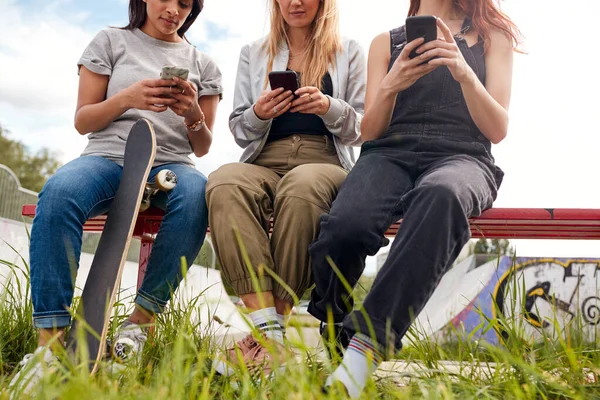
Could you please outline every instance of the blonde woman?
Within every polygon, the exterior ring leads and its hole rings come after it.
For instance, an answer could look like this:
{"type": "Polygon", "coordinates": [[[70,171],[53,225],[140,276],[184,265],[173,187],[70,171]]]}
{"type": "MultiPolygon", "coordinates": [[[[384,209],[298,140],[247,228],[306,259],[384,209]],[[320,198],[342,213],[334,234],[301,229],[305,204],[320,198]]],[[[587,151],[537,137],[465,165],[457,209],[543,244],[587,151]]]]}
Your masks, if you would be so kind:
{"type": "MultiPolygon", "coordinates": [[[[271,0],[271,30],[267,37],[243,47],[240,56],[234,98],[234,110],[230,117],[230,128],[236,141],[244,150],[240,162],[223,166],[209,176],[206,195],[212,238],[219,256],[224,277],[233,287],[250,311],[250,318],[262,337],[259,344],[251,334],[235,345],[247,364],[263,365],[265,374],[270,371],[272,358],[264,343],[273,344],[276,350],[283,342],[285,317],[292,308],[294,295],[300,297],[311,284],[308,247],[317,235],[320,215],[329,211],[332,202],[355,161],[352,146],[359,144],[366,82],[366,62],[363,51],[355,41],[340,39],[336,0],[271,0]],[[293,70],[299,74],[300,88],[294,92],[282,88],[271,90],[268,78],[270,71],[293,70]],[[266,273],[266,269],[272,270],[288,287],[283,286],[266,273]],[[272,217],[274,230],[269,235],[269,224],[272,217]]],[[[222,360],[216,362],[217,371],[225,374],[237,360],[235,347],[225,353],[222,360]]]]}

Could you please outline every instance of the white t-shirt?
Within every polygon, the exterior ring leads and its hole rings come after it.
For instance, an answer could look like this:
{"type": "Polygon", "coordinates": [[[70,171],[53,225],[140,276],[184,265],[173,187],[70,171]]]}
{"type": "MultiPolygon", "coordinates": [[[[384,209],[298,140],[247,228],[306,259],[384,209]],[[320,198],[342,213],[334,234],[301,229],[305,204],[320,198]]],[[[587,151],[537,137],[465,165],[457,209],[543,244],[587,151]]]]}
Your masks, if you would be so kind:
{"type": "MultiPolygon", "coordinates": [[[[158,79],[163,66],[172,65],[188,68],[190,72],[188,79],[198,90],[198,97],[209,95],[222,95],[221,73],[215,62],[208,56],[186,42],[172,43],[159,40],[147,35],[139,29],[128,30],[115,28],[108,28],[99,32],[85,50],[78,64],[97,74],[110,76],[106,95],[108,99],[136,82],[146,79],[158,79]]],[[[127,136],[134,123],[141,118],[146,118],[152,123],[156,134],[157,148],[154,166],[170,163],[194,164],[189,157],[192,151],[184,123],[184,119],[169,109],[163,113],[134,109],[130,109],[102,130],[90,134],[88,144],[82,155],[92,155],[101,156],[122,164],[127,136]]]]}

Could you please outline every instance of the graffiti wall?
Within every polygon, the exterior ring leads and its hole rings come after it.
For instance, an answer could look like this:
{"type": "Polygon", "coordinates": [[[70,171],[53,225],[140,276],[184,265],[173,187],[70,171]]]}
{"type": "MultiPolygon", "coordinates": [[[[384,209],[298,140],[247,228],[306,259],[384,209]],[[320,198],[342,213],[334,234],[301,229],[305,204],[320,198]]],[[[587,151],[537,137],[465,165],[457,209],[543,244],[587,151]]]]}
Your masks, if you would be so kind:
{"type": "Polygon", "coordinates": [[[490,329],[488,320],[505,319],[526,340],[538,341],[544,337],[556,337],[568,326],[582,333],[587,340],[595,341],[600,329],[600,259],[568,259],[556,258],[548,259],[503,257],[495,261],[492,270],[489,264],[470,271],[463,275],[462,279],[469,280],[471,275],[480,268],[487,268],[492,272],[487,274],[487,282],[480,280],[481,290],[461,312],[451,318],[449,322],[441,332],[441,336],[447,338],[457,332],[463,332],[493,344],[500,344],[507,332],[500,329],[490,329]]]}

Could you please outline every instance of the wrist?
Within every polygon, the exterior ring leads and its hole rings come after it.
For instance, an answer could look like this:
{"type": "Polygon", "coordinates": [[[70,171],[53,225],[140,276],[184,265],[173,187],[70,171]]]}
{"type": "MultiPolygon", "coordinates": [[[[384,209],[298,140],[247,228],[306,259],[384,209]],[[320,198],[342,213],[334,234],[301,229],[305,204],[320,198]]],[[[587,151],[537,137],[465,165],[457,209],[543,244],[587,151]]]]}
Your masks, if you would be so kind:
{"type": "Polygon", "coordinates": [[[260,116],[257,112],[256,108],[256,104],[254,104],[252,108],[254,114],[259,120],[264,121],[268,120],[268,118],[264,118],[260,116]]]}
{"type": "Polygon", "coordinates": [[[189,131],[193,131],[196,132],[201,130],[205,125],[205,116],[201,109],[199,108],[198,107],[199,112],[199,116],[198,117],[190,118],[186,117],[184,120],[184,124],[189,131]]]}
{"type": "Polygon", "coordinates": [[[194,124],[196,122],[204,119],[204,114],[200,107],[198,106],[194,108],[190,114],[185,116],[184,121],[185,124],[188,125],[194,124]]]}
{"type": "Polygon", "coordinates": [[[323,108],[318,114],[318,115],[323,116],[328,113],[331,107],[331,102],[329,96],[324,96],[326,100],[325,101],[325,105],[324,103],[323,108]]]}
{"type": "Polygon", "coordinates": [[[126,89],[117,93],[114,97],[119,108],[124,112],[134,107],[131,105],[132,101],[127,89],[126,89]]]}
{"type": "Polygon", "coordinates": [[[470,68],[468,68],[465,77],[460,83],[463,86],[472,86],[475,84],[478,79],[474,71],[470,68]]]}
{"type": "Polygon", "coordinates": [[[389,86],[384,83],[383,82],[379,89],[378,93],[378,97],[379,97],[386,100],[397,98],[396,97],[400,91],[397,91],[393,89],[389,86]]]}

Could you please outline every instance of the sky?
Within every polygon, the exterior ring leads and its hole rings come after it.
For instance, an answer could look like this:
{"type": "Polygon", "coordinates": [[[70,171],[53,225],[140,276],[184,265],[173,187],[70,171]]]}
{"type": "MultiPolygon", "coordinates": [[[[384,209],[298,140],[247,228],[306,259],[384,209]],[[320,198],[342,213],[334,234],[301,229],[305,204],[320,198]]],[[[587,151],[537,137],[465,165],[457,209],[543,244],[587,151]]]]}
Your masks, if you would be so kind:
{"type": "MultiPolygon", "coordinates": [[[[522,48],[528,54],[515,56],[509,132],[507,138],[492,149],[497,163],[504,171],[505,177],[495,207],[600,208],[600,166],[597,155],[600,148],[599,105],[600,82],[595,45],[600,4],[597,0],[574,0],[570,2],[555,0],[506,0],[501,2],[502,9],[517,23],[526,38],[522,48]]],[[[128,0],[0,0],[0,125],[11,132],[11,137],[22,141],[33,151],[45,146],[57,152],[64,163],[75,158],[84,150],[87,139],[77,133],[73,126],[78,80],[76,63],[89,42],[100,29],[109,26],[124,26],[127,22],[128,0]]],[[[207,175],[225,163],[237,161],[242,151],[234,142],[228,127],[228,116],[232,109],[233,94],[239,51],[243,45],[265,35],[268,29],[266,0],[205,0],[205,8],[189,32],[190,42],[213,58],[222,70],[225,89],[224,99],[219,105],[212,147],[208,155],[195,160],[198,169],[207,175]]],[[[342,35],[358,40],[367,52],[372,39],[378,34],[404,24],[409,0],[338,0],[342,35]]],[[[515,240],[513,244],[519,256],[564,257],[600,257],[600,243],[592,241],[515,240]]]]}

